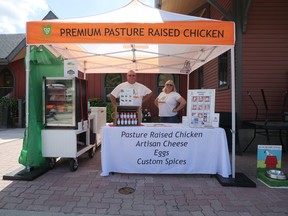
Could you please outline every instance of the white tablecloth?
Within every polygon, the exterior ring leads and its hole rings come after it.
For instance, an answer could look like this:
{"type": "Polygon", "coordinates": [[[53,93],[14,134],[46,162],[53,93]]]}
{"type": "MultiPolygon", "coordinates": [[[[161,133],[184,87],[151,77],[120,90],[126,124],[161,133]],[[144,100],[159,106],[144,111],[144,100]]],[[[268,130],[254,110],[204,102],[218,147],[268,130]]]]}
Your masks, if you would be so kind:
{"type": "Polygon", "coordinates": [[[224,128],[215,128],[211,129],[205,128],[192,128],[178,124],[164,124],[148,123],[143,126],[137,126],[133,127],[127,126],[120,127],[106,125],[102,130],[102,145],[101,149],[102,171],[102,176],[107,176],[111,172],[125,173],[176,174],[218,174],[224,177],[231,175],[231,169],[227,141],[224,128]]]}

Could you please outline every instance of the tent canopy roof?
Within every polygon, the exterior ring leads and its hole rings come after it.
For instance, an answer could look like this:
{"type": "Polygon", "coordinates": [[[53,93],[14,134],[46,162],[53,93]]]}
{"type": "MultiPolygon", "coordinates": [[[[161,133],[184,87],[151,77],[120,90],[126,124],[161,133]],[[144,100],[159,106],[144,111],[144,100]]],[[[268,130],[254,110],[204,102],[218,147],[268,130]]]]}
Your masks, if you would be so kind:
{"type": "Polygon", "coordinates": [[[206,20],[208,19],[178,14],[161,10],[154,8],[144,4],[137,0],[132,0],[130,3],[123,7],[115,10],[94,16],[85,17],[62,20],[64,22],[69,22],[92,23],[132,23],[130,22],[137,23],[162,23],[169,20],[171,21],[206,20]]]}
{"type": "Polygon", "coordinates": [[[133,0],[127,5],[117,10],[95,16],[71,19],[57,20],[31,21],[27,23],[27,44],[46,44],[52,52],[57,55],[61,55],[66,59],[74,59],[78,62],[79,70],[89,73],[124,73],[131,69],[143,73],[180,73],[186,61],[187,70],[181,72],[190,73],[214,58],[225,52],[233,47],[235,42],[234,23],[208,19],[178,14],[164,11],[150,7],[142,3],[137,0],[133,0]]]}

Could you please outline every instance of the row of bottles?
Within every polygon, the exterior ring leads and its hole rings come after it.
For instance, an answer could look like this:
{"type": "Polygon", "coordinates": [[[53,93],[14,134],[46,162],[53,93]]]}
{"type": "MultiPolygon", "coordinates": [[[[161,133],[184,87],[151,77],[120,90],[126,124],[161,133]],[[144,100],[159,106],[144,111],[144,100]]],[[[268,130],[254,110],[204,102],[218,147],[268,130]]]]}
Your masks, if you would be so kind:
{"type": "Polygon", "coordinates": [[[138,125],[138,119],[136,118],[117,118],[116,125],[121,126],[134,126],[138,125]]]}
{"type": "Polygon", "coordinates": [[[118,115],[118,117],[122,119],[127,119],[125,118],[130,119],[136,119],[137,117],[137,116],[136,112],[119,112],[118,115]]]}

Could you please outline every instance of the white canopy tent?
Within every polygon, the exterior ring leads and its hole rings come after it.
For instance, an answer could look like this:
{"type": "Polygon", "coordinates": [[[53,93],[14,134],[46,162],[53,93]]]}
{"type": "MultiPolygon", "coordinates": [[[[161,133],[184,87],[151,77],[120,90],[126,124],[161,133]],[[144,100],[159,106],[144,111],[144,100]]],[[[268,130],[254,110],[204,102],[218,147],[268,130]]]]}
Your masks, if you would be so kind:
{"type": "Polygon", "coordinates": [[[58,20],[47,20],[27,23],[27,34],[30,33],[32,37],[27,37],[27,44],[51,44],[50,47],[55,53],[61,55],[65,58],[74,58],[78,61],[79,70],[89,73],[125,73],[130,69],[145,73],[179,73],[185,61],[189,59],[191,67],[191,72],[195,70],[221,54],[234,47],[234,23],[208,19],[172,13],[160,10],[147,6],[136,0],[133,0],[131,3],[117,10],[99,15],[74,19],[58,20]],[[57,35],[44,38],[42,31],[50,31],[52,32],[59,31],[61,35],[57,35]],[[71,43],[76,43],[80,45],[81,49],[75,45],[71,47],[71,43]],[[41,30],[38,36],[36,27],[41,30]]]}
{"type": "MultiPolygon", "coordinates": [[[[45,44],[56,56],[60,55],[67,59],[75,59],[78,63],[78,69],[86,74],[91,73],[125,73],[132,68],[139,73],[169,73],[178,74],[183,73],[182,69],[185,62],[190,64],[189,70],[184,71],[187,75],[211,60],[225,52],[231,49],[231,95],[232,123],[232,177],[235,178],[235,81],[234,60],[235,26],[233,22],[229,22],[207,19],[167,12],[147,6],[136,0],[134,0],[127,5],[117,10],[95,16],[72,19],[35,21],[27,23],[27,42],[28,46],[27,50],[26,65],[26,96],[29,96],[28,88],[29,84],[29,60],[30,50],[29,45],[36,45],[45,44]]],[[[26,118],[26,127],[28,127],[28,112],[26,118]]],[[[27,110],[29,106],[27,102],[27,110]]]]}

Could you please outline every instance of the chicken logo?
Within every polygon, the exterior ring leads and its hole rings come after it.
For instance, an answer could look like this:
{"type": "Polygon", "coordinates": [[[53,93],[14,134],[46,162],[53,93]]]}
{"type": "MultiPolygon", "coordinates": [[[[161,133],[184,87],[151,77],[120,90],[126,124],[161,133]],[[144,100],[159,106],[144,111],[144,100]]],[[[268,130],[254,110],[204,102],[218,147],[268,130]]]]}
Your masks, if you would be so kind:
{"type": "Polygon", "coordinates": [[[52,33],[52,29],[51,24],[46,25],[48,26],[43,25],[42,27],[42,31],[44,34],[45,35],[50,35],[52,33]]]}

